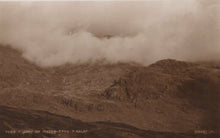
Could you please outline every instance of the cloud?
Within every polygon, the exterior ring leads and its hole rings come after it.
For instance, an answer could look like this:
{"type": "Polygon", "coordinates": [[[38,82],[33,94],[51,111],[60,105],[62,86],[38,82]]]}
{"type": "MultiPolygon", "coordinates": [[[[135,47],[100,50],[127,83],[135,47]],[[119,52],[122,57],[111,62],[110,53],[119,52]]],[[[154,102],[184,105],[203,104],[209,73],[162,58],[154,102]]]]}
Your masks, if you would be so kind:
{"type": "Polygon", "coordinates": [[[109,62],[128,62],[132,61],[147,65],[158,60],[166,58],[171,58],[194,61],[197,60],[220,60],[220,21],[219,14],[220,6],[218,1],[212,0],[208,2],[204,0],[160,0],[162,1],[110,2],[84,2],[80,1],[58,2],[0,2],[0,43],[10,45],[14,48],[22,51],[25,58],[41,66],[56,66],[68,63],[80,63],[91,62],[104,59],[109,62]]]}

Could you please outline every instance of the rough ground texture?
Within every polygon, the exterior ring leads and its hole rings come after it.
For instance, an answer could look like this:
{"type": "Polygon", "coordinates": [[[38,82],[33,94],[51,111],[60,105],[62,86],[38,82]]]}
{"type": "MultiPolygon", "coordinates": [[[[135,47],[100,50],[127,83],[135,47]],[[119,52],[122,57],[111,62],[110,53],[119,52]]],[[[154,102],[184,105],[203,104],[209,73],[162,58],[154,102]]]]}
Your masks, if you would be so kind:
{"type": "Polygon", "coordinates": [[[216,138],[219,136],[216,134],[201,135],[203,134],[182,133],[158,132],[142,130],[131,126],[119,123],[104,122],[86,123],[82,122],[78,120],[72,119],[69,117],[61,116],[42,111],[26,110],[17,108],[13,108],[4,106],[0,106],[0,114],[1,112],[0,121],[0,138],[16,137],[29,138],[33,137],[37,138],[62,137],[80,137],[89,138],[93,137],[98,138],[104,138],[102,137],[109,138],[134,138],[155,137],[160,138],[164,137],[175,138],[196,138],[209,137],[216,138]],[[53,134],[48,131],[55,130],[60,131],[53,134]],[[29,132],[32,130],[37,130],[41,131],[37,133],[33,132],[29,132]],[[14,130],[16,133],[9,133],[9,130],[14,130]],[[63,131],[69,131],[68,133],[63,131]]]}
{"type": "Polygon", "coordinates": [[[131,125],[141,129],[156,131],[181,132],[192,132],[195,130],[212,130],[219,133],[220,111],[220,66],[219,62],[208,62],[194,63],[179,61],[168,59],[159,61],[147,67],[142,66],[134,63],[126,63],[108,64],[103,62],[69,65],[71,64],[50,68],[42,68],[31,63],[25,60],[19,52],[5,46],[0,46],[0,105],[10,106],[12,107],[47,111],[55,114],[68,116],[77,119],[88,122],[103,121],[119,122],[131,125]]]}

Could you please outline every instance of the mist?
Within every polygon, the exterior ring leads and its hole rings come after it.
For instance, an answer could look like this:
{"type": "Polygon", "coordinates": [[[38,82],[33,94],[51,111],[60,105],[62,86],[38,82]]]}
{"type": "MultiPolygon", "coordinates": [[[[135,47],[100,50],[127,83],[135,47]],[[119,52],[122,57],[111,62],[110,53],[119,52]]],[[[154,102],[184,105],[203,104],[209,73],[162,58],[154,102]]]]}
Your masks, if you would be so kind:
{"type": "Polygon", "coordinates": [[[154,1],[123,1],[115,2],[111,1],[101,2],[85,2],[81,1],[55,2],[0,2],[0,44],[5,45],[9,45],[14,48],[21,51],[24,58],[38,65],[46,67],[51,66],[57,66],[68,63],[81,63],[94,62],[98,60],[105,60],[110,63],[125,62],[135,62],[146,65],[161,59],[170,58],[188,61],[211,60],[220,60],[220,2],[216,0],[156,0],[154,1]]]}

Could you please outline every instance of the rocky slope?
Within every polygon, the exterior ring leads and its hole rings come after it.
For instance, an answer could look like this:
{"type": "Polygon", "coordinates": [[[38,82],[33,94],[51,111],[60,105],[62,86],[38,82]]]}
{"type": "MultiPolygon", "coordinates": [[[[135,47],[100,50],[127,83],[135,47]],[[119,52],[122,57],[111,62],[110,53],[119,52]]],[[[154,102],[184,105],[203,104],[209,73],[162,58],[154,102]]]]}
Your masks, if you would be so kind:
{"type": "Polygon", "coordinates": [[[70,65],[70,64],[57,67],[43,68],[37,66],[25,60],[19,52],[8,47],[4,46],[0,46],[0,104],[5,106],[18,107],[29,109],[48,111],[52,113],[68,116],[85,121],[93,122],[96,121],[108,121],[125,123],[143,129],[157,131],[184,132],[192,132],[195,130],[208,130],[219,131],[219,115],[220,105],[219,101],[220,95],[220,66],[219,62],[212,62],[194,63],[179,61],[168,59],[159,61],[147,67],[142,66],[134,63],[124,63],[110,64],[103,62],[70,65]]]}

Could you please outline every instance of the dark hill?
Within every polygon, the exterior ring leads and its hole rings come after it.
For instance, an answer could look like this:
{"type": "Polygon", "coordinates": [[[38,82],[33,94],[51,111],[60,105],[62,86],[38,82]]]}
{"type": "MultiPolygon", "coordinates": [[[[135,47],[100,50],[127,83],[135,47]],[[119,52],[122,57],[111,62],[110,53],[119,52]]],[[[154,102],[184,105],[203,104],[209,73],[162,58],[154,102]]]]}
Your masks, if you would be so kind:
{"type": "Polygon", "coordinates": [[[43,138],[56,137],[80,137],[89,138],[93,137],[100,138],[106,137],[104,138],[124,138],[122,137],[131,138],[158,137],[181,138],[186,138],[192,137],[199,138],[208,136],[214,138],[219,136],[216,134],[212,134],[204,135],[200,134],[182,133],[159,132],[149,131],[142,130],[131,126],[119,123],[103,122],[87,123],[67,117],[53,114],[43,111],[28,110],[16,108],[12,108],[4,106],[0,106],[0,138],[16,137],[29,138],[33,137],[38,138],[45,137],[43,138]],[[55,133],[50,133],[53,131],[55,133]]]}

